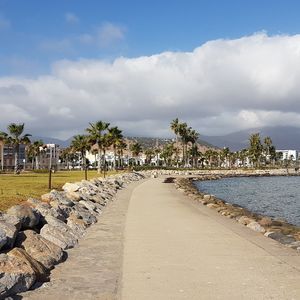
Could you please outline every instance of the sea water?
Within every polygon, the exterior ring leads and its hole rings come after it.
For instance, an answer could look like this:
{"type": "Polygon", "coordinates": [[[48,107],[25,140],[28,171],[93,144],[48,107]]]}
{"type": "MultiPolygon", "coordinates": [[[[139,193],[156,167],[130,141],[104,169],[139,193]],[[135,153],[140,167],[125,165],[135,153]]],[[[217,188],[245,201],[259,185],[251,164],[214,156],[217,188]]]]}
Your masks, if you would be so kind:
{"type": "Polygon", "coordinates": [[[224,178],[219,180],[199,181],[195,182],[195,184],[200,191],[206,193],[215,195],[216,197],[232,204],[236,204],[248,209],[252,212],[276,218],[284,219],[288,222],[295,225],[300,226],[300,176],[273,176],[271,177],[252,177],[224,178]]]}

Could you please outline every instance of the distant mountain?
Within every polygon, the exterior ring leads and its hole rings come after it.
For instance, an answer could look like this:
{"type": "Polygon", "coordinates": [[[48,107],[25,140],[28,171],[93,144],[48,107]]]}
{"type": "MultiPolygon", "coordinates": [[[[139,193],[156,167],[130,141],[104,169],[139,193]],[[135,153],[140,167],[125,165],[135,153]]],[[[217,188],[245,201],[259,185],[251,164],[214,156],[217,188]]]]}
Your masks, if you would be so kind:
{"type": "MultiPolygon", "coordinates": [[[[267,136],[270,136],[276,149],[293,149],[300,150],[300,128],[287,126],[279,126],[277,127],[269,127],[255,128],[239,131],[225,135],[221,136],[209,136],[201,135],[201,139],[197,141],[202,145],[208,147],[218,148],[229,147],[231,151],[235,151],[240,150],[249,146],[249,138],[250,134],[254,133],[259,132],[262,138],[262,139],[267,136]]],[[[128,137],[129,140],[137,140],[145,148],[155,147],[157,142],[159,145],[163,145],[173,140],[169,138],[140,137],[128,137]]],[[[33,141],[41,139],[45,143],[54,143],[60,145],[61,149],[69,146],[71,142],[73,137],[66,140],[62,140],[54,138],[46,137],[33,136],[32,139],[33,141]]]]}
{"type": "Polygon", "coordinates": [[[222,136],[205,136],[201,135],[201,138],[209,143],[221,148],[225,147],[229,147],[233,151],[240,150],[249,146],[249,138],[250,134],[259,132],[262,138],[262,139],[267,136],[270,136],[276,149],[291,149],[300,150],[300,128],[287,126],[278,126],[274,127],[266,127],[249,129],[236,132],[232,133],[222,136]]]}
{"type": "Polygon", "coordinates": [[[68,147],[70,145],[72,138],[72,137],[67,140],[61,140],[56,138],[48,137],[33,136],[29,139],[31,139],[31,141],[42,140],[44,144],[57,144],[62,148],[68,147]]]}
{"type": "MultiPolygon", "coordinates": [[[[168,138],[164,138],[144,137],[125,137],[128,139],[133,141],[137,141],[145,148],[151,148],[155,147],[158,142],[158,145],[163,145],[167,143],[169,143],[174,139],[168,138]]],[[[32,136],[31,139],[32,141],[41,140],[46,144],[58,144],[61,148],[65,148],[69,146],[70,146],[73,137],[68,138],[70,139],[65,140],[61,140],[56,138],[48,137],[32,136]]],[[[201,139],[202,140],[198,140],[199,144],[203,145],[201,146],[211,147],[215,148],[216,147],[212,145],[205,141],[201,139]]]]}
{"type": "MultiPolygon", "coordinates": [[[[174,141],[174,138],[163,138],[145,137],[127,137],[127,139],[131,140],[135,140],[141,144],[144,148],[152,148],[156,146],[157,144],[159,145],[163,145],[171,142],[174,141]]],[[[199,139],[198,142],[200,145],[208,147],[216,148],[216,147],[207,142],[202,139],[199,139]]]]}

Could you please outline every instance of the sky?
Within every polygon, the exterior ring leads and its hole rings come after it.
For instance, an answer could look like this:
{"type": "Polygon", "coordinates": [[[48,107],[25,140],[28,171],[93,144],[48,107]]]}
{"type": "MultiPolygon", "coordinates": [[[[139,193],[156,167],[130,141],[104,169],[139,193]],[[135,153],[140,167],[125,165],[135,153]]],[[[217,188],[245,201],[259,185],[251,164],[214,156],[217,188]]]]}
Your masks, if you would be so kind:
{"type": "Polygon", "coordinates": [[[291,0],[254,0],[250,1],[238,0],[185,0],[144,1],[140,0],[115,1],[93,0],[53,0],[49,1],[31,0],[0,0],[0,130],[5,130],[9,122],[25,123],[26,131],[39,136],[48,136],[66,139],[75,134],[83,132],[90,122],[103,120],[121,128],[126,135],[141,136],[170,136],[169,123],[176,117],[190,125],[203,135],[220,135],[248,128],[285,125],[300,127],[300,2],[291,0]]]}

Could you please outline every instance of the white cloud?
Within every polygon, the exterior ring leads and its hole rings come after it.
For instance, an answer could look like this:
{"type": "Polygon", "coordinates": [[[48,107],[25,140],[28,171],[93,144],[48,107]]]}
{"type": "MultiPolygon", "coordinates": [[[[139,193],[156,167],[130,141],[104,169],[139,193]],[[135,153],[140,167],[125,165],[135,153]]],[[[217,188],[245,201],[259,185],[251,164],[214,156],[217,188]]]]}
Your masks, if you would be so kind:
{"type": "Polygon", "coordinates": [[[253,127],[269,125],[287,125],[300,126],[300,35],[289,36],[285,35],[268,37],[264,32],[233,40],[217,40],[208,42],[191,52],[166,52],[151,56],[132,58],[121,57],[112,62],[98,60],[60,61],[55,64],[50,75],[31,80],[24,78],[0,78],[0,103],[8,113],[0,121],[0,129],[4,129],[8,122],[24,121],[32,132],[41,135],[66,136],[81,131],[91,122],[102,119],[122,127],[126,133],[138,135],[170,135],[169,124],[173,118],[178,117],[187,122],[203,134],[220,134],[253,127]]]}
{"type": "Polygon", "coordinates": [[[65,21],[70,24],[75,24],[79,23],[79,19],[77,15],[71,12],[67,12],[65,15],[65,21]]]}
{"type": "Polygon", "coordinates": [[[115,24],[107,22],[108,23],[105,23],[97,29],[97,39],[100,47],[107,47],[112,45],[116,43],[117,42],[124,40],[125,36],[125,29],[115,24]]]}
{"type": "Polygon", "coordinates": [[[93,32],[80,35],[77,39],[80,43],[88,45],[92,44],[100,48],[106,48],[114,46],[119,43],[123,41],[125,38],[125,34],[126,30],[122,27],[112,23],[107,22],[96,28],[93,32]]]}

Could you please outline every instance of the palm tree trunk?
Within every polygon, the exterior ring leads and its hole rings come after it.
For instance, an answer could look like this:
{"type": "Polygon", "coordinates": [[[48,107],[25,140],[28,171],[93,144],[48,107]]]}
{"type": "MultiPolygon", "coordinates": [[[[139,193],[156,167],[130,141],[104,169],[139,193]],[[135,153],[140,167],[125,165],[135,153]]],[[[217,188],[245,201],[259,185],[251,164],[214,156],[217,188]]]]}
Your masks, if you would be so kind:
{"type": "Polygon", "coordinates": [[[14,170],[15,175],[18,171],[19,167],[18,155],[19,149],[19,145],[16,145],[14,148],[15,153],[14,154],[14,165],[15,163],[14,170]]]}
{"type": "Polygon", "coordinates": [[[116,148],[114,144],[114,169],[116,170],[117,169],[116,162],[116,157],[117,153],[116,152],[116,148]]]}
{"type": "Polygon", "coordinates": [[[39,165],[38,154],[35,158],[36,168],[37,169],[39,169],[39,165]]]}
{"type": "Polygon", "coordinates": [[[100,174],[101,172],[101,150],[99,146],[98,144],[98,167],[97,165],[98,169],[97,173],[100,174]]]}

